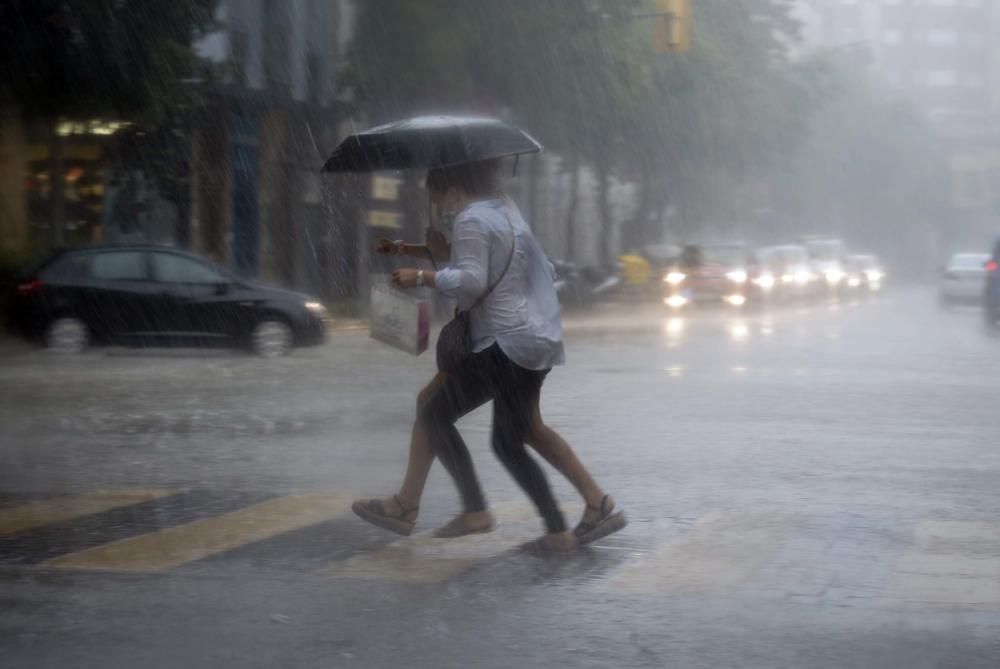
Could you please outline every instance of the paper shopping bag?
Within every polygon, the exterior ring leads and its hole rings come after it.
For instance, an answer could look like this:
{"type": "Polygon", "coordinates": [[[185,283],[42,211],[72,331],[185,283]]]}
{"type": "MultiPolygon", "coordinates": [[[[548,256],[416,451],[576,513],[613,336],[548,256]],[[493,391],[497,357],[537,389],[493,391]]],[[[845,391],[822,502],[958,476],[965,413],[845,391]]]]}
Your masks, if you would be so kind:
{"type": "Polygon", "coordinates": [[[416,298],[384,285],[376,285],[371,288],[370,334],[372,338],[413,355],[418,355],[427,350],[429,344],[430,316],[429,301],[416,298]]]}

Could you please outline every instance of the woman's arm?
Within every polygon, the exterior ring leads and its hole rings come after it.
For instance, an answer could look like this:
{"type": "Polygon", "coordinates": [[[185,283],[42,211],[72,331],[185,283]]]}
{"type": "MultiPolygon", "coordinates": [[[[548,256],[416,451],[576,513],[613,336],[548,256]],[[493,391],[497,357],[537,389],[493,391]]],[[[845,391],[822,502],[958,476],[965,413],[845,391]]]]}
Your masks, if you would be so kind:
{"type": "Polygon", "coordinates": [[[474,300],[481,296],[487,289],[489,258],[489,235],[480,221],[471,218],[456,222],[452,253],[453,265],[436,271],[405,269],[396,270],[392,275],[393,284],[399,287],[406,288],[423,285],[436,287],[438,291],[450,297],[474,300]]]}
{"type": "Polygon", "coordinates": [[[428,244],[413,244],[404,242],[400,240],[393,241],[385,238],[380,239],[376,245],[376,252],[385,255],[390,255],[400,257],[412,257],[425,260],[429,259],[439,262],[444,262],[449,259],[450,247],[441,234],[428,229],[428,244]],[[431,234],[437,236],[432,238],[431,234]]]}
{"type": "Polygon", "coordinates": [[[436,272],[435,283],[438,291],[450,297],[471,300],[477,299],[487,290],[490,248],[489,232],[483,222],[471,216],[455,221],[451,253],[452,261],[451,265],[436,272]]]}

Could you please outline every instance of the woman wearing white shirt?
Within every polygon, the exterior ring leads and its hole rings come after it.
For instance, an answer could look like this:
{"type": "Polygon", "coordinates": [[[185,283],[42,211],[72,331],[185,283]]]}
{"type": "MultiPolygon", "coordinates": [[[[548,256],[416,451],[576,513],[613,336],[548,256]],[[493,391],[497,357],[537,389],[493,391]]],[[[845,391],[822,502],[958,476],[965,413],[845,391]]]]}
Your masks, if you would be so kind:
{"type": "MultiPolygon", "coordinates": [[[[576,546],[576,536],[569,532],[543,472],[523,446],[533,424],[541,421],[536,414],[541,385],[552,366],[563,363],[562,331],[552,268],[517,208],[498,194],[495,165],[471,164],[431,170],[426,181],[431,198],[438,211],[459,212],[453,224],[450,266],[435,272],[406,269],[393,273],[393,284],[402,287],[427,285],[457,300],[460,311],[469,310],[474,353],[455,370],[450,372],[419,412],[418,428],[426,432],[433,450],[457,483],[465,511],[439,531],[439,535],[453,536],[491,529],[493,524],[467,449],[453,424],[462,416],[489,401],[494,400],[493,447],[498,457],[533,501],[546,523],[548,534],[538,541],[540,549],[571,550],[576,546]]],[[[585,531],[600,523],[605,534],[624,525],[624,516],[611,513],[614,504],[604,495],[599,506],[588,505],[594,523],[581,522],[585,531]]]]}

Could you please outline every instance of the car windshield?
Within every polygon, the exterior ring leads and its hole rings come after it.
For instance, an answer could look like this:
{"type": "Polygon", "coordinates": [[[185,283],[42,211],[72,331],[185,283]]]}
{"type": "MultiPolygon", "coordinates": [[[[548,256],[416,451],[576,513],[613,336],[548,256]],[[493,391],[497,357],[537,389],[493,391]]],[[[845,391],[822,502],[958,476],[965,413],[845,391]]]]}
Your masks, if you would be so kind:
{"type": "Polygon", "coordinates": [[[782,247],[780,251],[780,256],[782,261],[786,266],[807,264],[809,259],[807,251],[801,247],[792,246],[788,247],[782,247]]]}
{"type": "Polygon", "coordinates": [[[807,248],[809,257],[815,260],[826,261],[835,261],[841,258],[843,247],[841,243],[837,241],[817,241],[807,243],[807,248]]]}
{"type": "Polygon", "coordinates": [[[703,254],[706,262],[724,266],[730,268],[743,268],[747,263],[747,252],[745,247],[736,245],[710,245],[702,247],[703,254]]]}
{"type": "Polygon", "coordinates": [[[989,254],[979,253],[972,254],[967,252],[966,254],[956,254],[951,261],[951,267],[958,269],[983,269],[986,263],[990,258],[989,254]]]}

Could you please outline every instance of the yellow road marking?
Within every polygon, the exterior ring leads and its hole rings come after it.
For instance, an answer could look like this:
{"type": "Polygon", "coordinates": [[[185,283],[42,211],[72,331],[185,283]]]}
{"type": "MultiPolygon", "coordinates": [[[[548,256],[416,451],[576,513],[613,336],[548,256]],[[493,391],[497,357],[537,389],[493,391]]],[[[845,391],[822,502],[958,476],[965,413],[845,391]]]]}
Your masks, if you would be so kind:
{"type": "Polygon", "coordinates": [[[173,494],[170,490],[146,490],[100,491],[36,501],[8,508],[0,508],[0,536],[52,524],[66,521],[160,498],[173,494]]]}
{"type": "MultiPolygon", "coordinates": [[[[539,537],[544,530],[534,506],[526,504],[511,504],[497,507],[493,510],[497,520],[497,528],[489,533],[450,539],[434,539],[429,531],[413,537],[399,540],[372,552],[357,556],[320,571],[320,574],[333,577],[408,583],[439,583],[464,573],[479,564],[514,550],[521,545],[539,537]]],[[[564,512],[568,519],[576,515],[564,512]]]]}
{"type": "Polygon", "coordinates": [[[983,522],[923,521],[915,529],[913,546],[899,558],[886,597],[886,603],[913,606],[977,608],[1000,608],[1000,524],[983,522]]]}
{"type": "Polygon", "coordinates": [[[780,550],[786,536],[797,521],[796,516],[768,513],[726,513],[716,512],[707,515],[695,522],[690,529],[609,579],[604,588],[618,592],[660,594],[699,594],[714,593],[735,589],[743,584],[780,550]]]}
{"type": "Polygon", "coordinates": [[[42,564],[60,568],[147,571],[166,569],[339,516],[350,509],[351,498],[343,495],[303,494],[272,499],[234,512],[123,540],[53,559],[42,564]]]}

